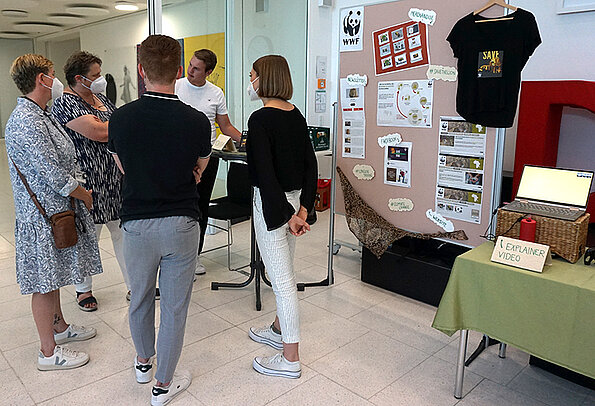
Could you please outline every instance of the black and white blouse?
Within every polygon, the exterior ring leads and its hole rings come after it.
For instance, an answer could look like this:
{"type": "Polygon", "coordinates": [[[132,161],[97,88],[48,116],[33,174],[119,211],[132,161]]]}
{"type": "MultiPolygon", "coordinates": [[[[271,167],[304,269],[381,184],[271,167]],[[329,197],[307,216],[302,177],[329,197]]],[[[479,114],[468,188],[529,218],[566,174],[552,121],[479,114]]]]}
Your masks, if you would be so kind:
{"type": "Polygon", "coordinates": [[[94,141],[67,127],[67,123],[84,115],[93,115],[97,117],[103,122],[108,121],[116,107],[102,94],[95,94],[106,107],[106,111],[99,110],[91,106],[77,95],[66,93],[54,101],[51,110],[53,115],[64,128],[72,140],[76,150],[77,162],[81,172],[81,182],[84,188],[93,190],[93,205],[92,214],[95,224],[104,224],[118,219],[121,202],[121,191],[122,175],[117,167],[113,158],[107,149],[107,142],[94,141]]]}

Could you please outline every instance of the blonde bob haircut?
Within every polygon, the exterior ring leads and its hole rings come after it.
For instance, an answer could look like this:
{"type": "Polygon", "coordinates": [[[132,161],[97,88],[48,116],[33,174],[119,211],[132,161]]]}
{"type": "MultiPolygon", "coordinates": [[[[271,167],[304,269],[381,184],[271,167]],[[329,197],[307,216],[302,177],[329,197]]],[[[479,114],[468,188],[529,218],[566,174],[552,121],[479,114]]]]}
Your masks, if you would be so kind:
{"type": "Polygon", "coordinates": [[[253,64],[253,68],[259,79],[258,92],[258,96],[262,98],[278,98],[286,101],[292,98],[293,89],[290,71],[287,61],[283,56],[277,55],[267,55],[256,60],[253,64]]]}
{"type": "Polygon", "coordinates": [[[16,58],[13,62],[10,71],[10,75],[17,87],[22,93],[24,95],[28,94],[35,90],[36,84],[36,78],[39,73],[48,75],[54,64],[48,59],[41,55],[35,54],[26,54],[16,58]]]}

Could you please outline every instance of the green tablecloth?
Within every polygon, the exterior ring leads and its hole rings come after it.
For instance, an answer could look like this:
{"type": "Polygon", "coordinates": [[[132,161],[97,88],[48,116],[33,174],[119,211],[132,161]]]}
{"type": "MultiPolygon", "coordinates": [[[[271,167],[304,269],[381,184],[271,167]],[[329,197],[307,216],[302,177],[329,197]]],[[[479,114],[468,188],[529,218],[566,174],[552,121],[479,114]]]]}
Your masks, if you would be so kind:
{"type": "Polygon", "coordinates": [[[595,266],[585,266],[581,260],[573,265],[564,260],[554,260],[552,266],[546,266],[541,274],[491,262],[490,259],[494,244],[488,242],[456,258],[449,281],[433,322],[433,327],[449,335],[453,334],[458,330],[467,329],[480,332],[516,347],[538,357],[595,379],[595,266]]]}

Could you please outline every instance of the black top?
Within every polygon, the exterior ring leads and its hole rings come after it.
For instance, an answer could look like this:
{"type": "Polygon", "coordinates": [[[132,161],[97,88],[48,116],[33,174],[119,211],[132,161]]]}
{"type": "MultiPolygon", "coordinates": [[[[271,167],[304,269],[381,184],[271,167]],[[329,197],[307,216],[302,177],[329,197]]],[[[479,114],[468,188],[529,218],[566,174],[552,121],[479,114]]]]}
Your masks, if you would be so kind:
{"type": "Polygon", "coordinates": [[[520,8],[508,15],[512,20],[477,22],[475,21],[489,19],[472,13],[459,20],[452,29],[447,39],[458,62],[457,112],[469,122],[491,127],[510,127],[513,123],[516,110],[522,70],[532,53],[541,41],[535,17],[529,12],[520,8]]]}
{"type": "Polygon", "coordinates": [[[286,224],[295,212],[294,208],[287,200],[285,193],[301,189],[300,204],[309,211],[313,208],[317,184],[317,162],[311,142],[308,135],[306,120],[296,106],[289,111],[268,107],[264,107],[251,114],[248,123],[248,133],[246,145],[247,158],[252,184],[260,189],[262,200],[264,218],[269,231],[276,229],[286,224]]]}
{"type": "Polygon", "coordinates": [[[122,164],[124,172],[120,218],[124,221],[128,220],[174,216],[188,216],[198,220],[200,214],[198,206],[198,196],[193,171],[199,157],[205,158],[211,155],[211,129],[210,122],[204,114],[180,101],[175,95],[147,92],[140,98],[119,108],[113,113],[109,122],[109,133],[108,148],[110,152],[117,154],[122,164]]]}

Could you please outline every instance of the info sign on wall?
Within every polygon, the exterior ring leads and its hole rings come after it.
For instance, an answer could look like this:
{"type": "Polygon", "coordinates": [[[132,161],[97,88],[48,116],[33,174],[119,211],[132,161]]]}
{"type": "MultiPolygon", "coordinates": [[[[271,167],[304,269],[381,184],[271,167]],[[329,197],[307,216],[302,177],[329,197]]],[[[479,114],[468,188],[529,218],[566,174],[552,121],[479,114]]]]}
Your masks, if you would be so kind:
{"type": "Polygon", "coordinates": [[[400,24],[378,30],[372,33],[374,46],[375,69],[376,75],[385,74],[424,65],[429,64],[429,60],[427,30],[427,25],[421,22],[409,21],[400,24]]]}

